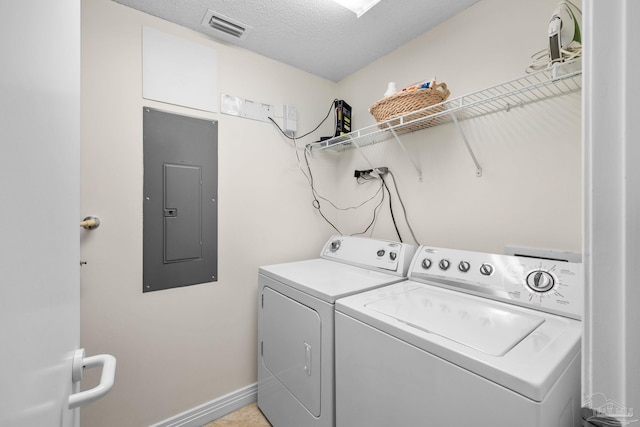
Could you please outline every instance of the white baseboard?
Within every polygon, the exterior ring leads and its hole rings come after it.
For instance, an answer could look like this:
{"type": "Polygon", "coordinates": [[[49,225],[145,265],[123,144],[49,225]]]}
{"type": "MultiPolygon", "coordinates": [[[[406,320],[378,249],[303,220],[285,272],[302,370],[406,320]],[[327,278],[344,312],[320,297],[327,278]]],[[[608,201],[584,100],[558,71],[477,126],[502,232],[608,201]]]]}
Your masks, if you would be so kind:
{"type": "Polygon", "coordinates": [[[257,400],[257,383],[248,386],[182,413],[156,424],[150,427],[200,427],[239,409],[257,400]]]}

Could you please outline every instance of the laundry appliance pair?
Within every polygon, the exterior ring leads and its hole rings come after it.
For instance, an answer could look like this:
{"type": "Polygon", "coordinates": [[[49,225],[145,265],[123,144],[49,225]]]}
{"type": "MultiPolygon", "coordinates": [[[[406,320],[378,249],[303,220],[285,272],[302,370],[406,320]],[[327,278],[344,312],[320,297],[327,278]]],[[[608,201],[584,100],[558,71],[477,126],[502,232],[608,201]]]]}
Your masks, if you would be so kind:
{"type": "Polygon", "coordinates": [[[351,242],[352,238],[334,237],[324,246],[321,259],[263,267],[259,276],[261,303],[259,311],[259,358],[258,405],[275,427],[323,426],[351,427],[358,426],[377,427],[427,425],[513,427],[580,427],[580,356],[583,289],[581,263],[516,256],[490,254],[424,246],[416,250],[408,270],[409,281],[403,278],[406,260],[415,250],[402,244],[363,239],[363,248],[351,242]],[[359,252],[360,267],[337,258],[348,256],[342,247],[359,252]],[[367,251],[381,258],[377,267],[362,268],[367,251]],[[383,273],[377,269],[394,258],[395,268],[383,273]],[[328,271],[327,261],[336,271],[328,271]]]}

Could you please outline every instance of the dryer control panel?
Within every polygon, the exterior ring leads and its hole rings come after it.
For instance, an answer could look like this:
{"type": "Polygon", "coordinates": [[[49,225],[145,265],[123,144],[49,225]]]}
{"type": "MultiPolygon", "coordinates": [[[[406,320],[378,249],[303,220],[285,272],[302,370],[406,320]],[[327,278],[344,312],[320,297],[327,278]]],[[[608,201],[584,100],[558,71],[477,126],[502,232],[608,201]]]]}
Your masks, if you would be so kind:
{"type": "Polygon", "coordinates": [[[323,248],[320,255],[323,258],[369,269],[377,270],[406,277],[408,273],[410,263],[417,249],[416,246],[408,244],[360,237],[334,235],[328,241],[323,248]]]}
{"type": "Polygon", "coordinates": [[[582,267],[581,263],[525,257],[465,251],[461,250],[421,246],[413,259],[409,274],[410,280],[436,285],[450,289],[498,300],[576,319],[581,319],[583,312],[583,301],[584,289],[582,267]]]}

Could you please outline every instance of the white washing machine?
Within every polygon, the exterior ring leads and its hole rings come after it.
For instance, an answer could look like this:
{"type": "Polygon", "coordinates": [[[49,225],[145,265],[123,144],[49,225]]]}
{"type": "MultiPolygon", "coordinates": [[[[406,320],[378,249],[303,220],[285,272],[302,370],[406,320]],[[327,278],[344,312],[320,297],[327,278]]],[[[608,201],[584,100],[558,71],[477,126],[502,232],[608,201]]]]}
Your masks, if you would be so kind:
{"type": "Polygon", "coordinates": [[[448,427],[577,427],[581,425],[581,318],[583,307],[583,287],[581,263],[480,253],[421,246],[414,258],[409,273],[410,280],[338,300],[336,304],[336,421],[337,427],[403,427],[425,425],[448,427]]]}
{"type": "Polygon", "coordinates": [[[274,427],[335,427],[334,348],[334,303],[338,298],[405,280],[410,262],[417,247],[406,244],[357,237],[333,236],[321,250],[321,258],[261,267],[259,271],[258,348],[258,406],[274,427]]]}

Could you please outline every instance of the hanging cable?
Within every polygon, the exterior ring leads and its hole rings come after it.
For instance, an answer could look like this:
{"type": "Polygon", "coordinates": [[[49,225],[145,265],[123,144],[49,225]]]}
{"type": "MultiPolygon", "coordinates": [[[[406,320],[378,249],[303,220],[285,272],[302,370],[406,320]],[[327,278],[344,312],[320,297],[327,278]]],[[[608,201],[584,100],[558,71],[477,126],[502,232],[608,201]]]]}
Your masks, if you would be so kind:
{"type": "Polygon", "coordinates": [[[395,229],[399,240],[402,244],[403,240],[401,236],[396,222],[393,210],[391,193],[389,187],[388,187],[384,178],[381,174],[380,176],[380,180],[381,178],[382,183],[387,191],[389,196],[389,209],[393,224],[395,229]]]}
{"type": "MultiPolygon", "coordinates": [[[[271,122],[277,127],[284,136],[292,140],[303,138],[318,130],[321,125],[327,120],[331,113],[331,112],[335,110],[333,107],[337,99],[334,99],[331,104],[330,108],[323,120],[312,130],[302,135],[297,137],[288,135],[271,117],[268,117],[271,122]]],[[[335,124],[334,127],[335,129],[335,124]]]]}
{"type": "Polygon", "coordinates": [[[416,243],[417,245],[421,245],[417,239],[408,219],[407,212],[404,204],[400,194],[396,179],[390,169],[388,172],[391,177],[392,177],[394,184],[395,191],[402,208],[404,215],[405,221],[410,231],[410,233],[413,239],[416,243]]]}
{"type": "MultiPolygon", "coordinates": [[[[356,233],[351,234],[351,236],[361,235],[366,233],[373,225],[376,222],[377,212],[382,205],[384,201],[384,191],[382,191],[382,196],[379,203],[376,206],[373,211],[373,217],[370,223],[369,224],[363,231],[356,233]]],[[[384,188],[383,187],[382,182],[380,185],[380,189],[384,188]]]]}
{"type": "MultiPolygon", "coordinates": [[[[326,222],[341,235],[343,234],[324,214],[322,211],[320,202],[317,197],[314,185],[313,175],[308,161],[306,148],[304,152],[304,156],[307,166],[308,174],[307,178],[310,186],[313,198],[312,205],[326,222]]],[[[297,149],[296,154],[297,156],[297,149]]]]}
{"type": "Polygon", "coordinates": [[[381,199],[374,209],[373,218],[372,222],[368,225],[366,229],[360,233],[354,233],[357,234],[364,234],[372,225],[375,221],[376,216],[376,212],[384,200],[384,193],[382,183],[376,192],[369,198],[358,205],[344,208],[339,207],[329,200],[319,195],[315,189],[313,176],[307,154],[308,150],[305,149],[304,156],[309,178],[309,183],[312,191],[313,199],[312,204],[314,208],[318,210],[323,219],[331,225],[338,233],[342,234],[333,223],[330,222],[323,213],[321,204],[319,198],[326,201],[337,210],[347,211],[348,210],[357,209],[369,202],[375,199],[378,194],[382,193],[381,199]]]}
{"type": "MultiPolygon", "coordinates": [[[[334,209],[343,211],[357,209],[377,198],[378,194],[381,194],[380,200],[374,208],[372,220],[362,232],[351,234],[353,235],[364,234],[372,227],[376,220],[377,214],[385,199],[384,190],[389,194],[390,205],[390,211],[395,225],[395,220],[391,200],[391,194],[389,189],[380,175],[381,182],[377,190],[373,195],[357,205],[346,207],[340,207],[327,198],[320,195],[315,188],[314,178],[312,173],[308,156],[310,149],[310,144],[305,145],[304,156],[305,163],[304,168],[298,152],[297,139],[305,137],[316,131],[328,118],[332,111],[334,111],[334,131],[337,124],[337,118],[333,107],[336,100],[334,99],[329,110],[323,120],[311,131],[299,137],[292,135],[288,135],[270,116],[269,119],[285,137],[293,141],[293,145],[296,155],[298,167],[308,182],[312,193],[312,205],[318,212],[323,219],[337,232],[342,235],[343,234],[326,216],[322,210],[321,200],[325,201],[331,205],[334,209]]],[[[366,177],[358,177],[357,184],[363,184],[378,179],[377,177],[370,176],[366,177]]],[[[400,234],[396,226],[396,230],[400,239],[400,234]]]]}

